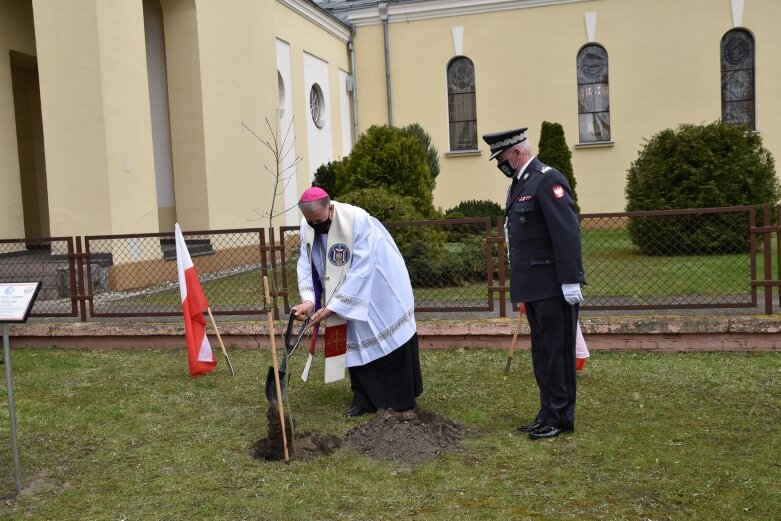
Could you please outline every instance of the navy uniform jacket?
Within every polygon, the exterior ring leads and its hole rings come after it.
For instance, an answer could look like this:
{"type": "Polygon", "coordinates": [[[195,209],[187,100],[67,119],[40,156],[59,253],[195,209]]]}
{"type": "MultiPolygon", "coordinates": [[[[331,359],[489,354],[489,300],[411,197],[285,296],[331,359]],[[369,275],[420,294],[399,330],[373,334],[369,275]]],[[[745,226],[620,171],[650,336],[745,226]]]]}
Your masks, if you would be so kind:
{"type": "Polygon", "coordinates": [[[582,261],[579,221],[570,187],[565,177],[558,171],[544,164],[534,157],[513,189],[508,193],[506,209],[506,221],[509,236],[511,301],[515,303],[536,301],[562,295],[561,285],[565,283],[585,283],[582,261]]]}

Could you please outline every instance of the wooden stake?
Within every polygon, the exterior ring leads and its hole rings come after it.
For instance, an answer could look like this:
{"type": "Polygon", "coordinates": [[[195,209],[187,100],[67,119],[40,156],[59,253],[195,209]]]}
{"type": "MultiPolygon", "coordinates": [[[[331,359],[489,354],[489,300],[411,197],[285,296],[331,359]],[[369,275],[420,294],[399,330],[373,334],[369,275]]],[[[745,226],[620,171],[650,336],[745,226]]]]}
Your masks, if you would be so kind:
{"type": "Polygon", "coordinates": [[[235,372],[233,366],[225,348],[215,321],[212,314],[210,307],[207,307],[207,311],[219,342],[223,353],[227,362],[231,376],[235,376],[235,372]]]}
{"type": "Polygon", "coordinates": [[[521,318],[523,314],[519,309],[518,317],[515,324],[515,329],[511,345],[508,352],[508,358],[504,372],[504,380],[508,377],[513,354],[517,344],[517,340],[521,322],[521,318]]]}
{"type": "Polygon", "coordinates": [[[269,327],[269,333],[272,357],[272,364],[274,371],[274,376],[281,431],[283,446],[285,462],[289,464],[289,456],[287,444],[285,423],[282,399],[282,392],[279,377],[275,343],[275,332],[271,310],[269,304],[270,300],[267,276],[263,276],[263,280],[265,301],[267,306],[267,315],[269,327]]]}

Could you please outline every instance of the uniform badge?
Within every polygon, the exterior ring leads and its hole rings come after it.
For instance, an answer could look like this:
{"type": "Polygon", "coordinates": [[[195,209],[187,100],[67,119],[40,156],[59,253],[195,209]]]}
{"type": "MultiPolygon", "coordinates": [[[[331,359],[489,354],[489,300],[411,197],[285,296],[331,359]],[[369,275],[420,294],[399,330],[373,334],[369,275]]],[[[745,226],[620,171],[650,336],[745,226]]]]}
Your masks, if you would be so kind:
{"type": "Polygon", "coordinates": [[[337,243],[332,245],[328,252],[327,256],[331,264],[338,266],[342,266],[349,262],[351,253],[349,249],[346,244],[341,243],[337,243]]]}
{"type": "Polygon", "coordinates": [[[534,198],[533,197],[532,195],[520,195],[519,197],[518,195],[517,201],[520,202],[530,201],[534,198]]]}
{"type": "Polygon", "coordinates": [[[523,176],[523,179],[524,181],[528,179],[529,175],[529,173],[525,173],[523,176]]]}
{"type": "Polygon", "coordinates": [[[565,196],[565,192],[564,188],[560,185],[556,185],[552,187],[553,195],[556,199],[559,199],[564,197],[565,196]]]}

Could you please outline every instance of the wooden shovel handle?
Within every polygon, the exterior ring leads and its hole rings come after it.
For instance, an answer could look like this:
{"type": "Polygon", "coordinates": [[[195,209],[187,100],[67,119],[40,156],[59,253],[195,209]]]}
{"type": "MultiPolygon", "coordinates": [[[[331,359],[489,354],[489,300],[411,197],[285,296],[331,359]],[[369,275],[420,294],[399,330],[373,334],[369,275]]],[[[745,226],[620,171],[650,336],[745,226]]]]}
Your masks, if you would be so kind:
{"type": "MultiPolygon", "coordinates": [[[[269,328],[269,333],[272,357],[272,363],[274,370],[274,376],[282,438],[285,462],[289,462],[289,455],[288,451],[283,407],[281,386],[279,376],[275,342],[275,332],[272,314],[269,307],[267,310],[267,316],[269,328]]],[[[263,276],[263,281],[265,302],[268,308],[270,301],[267,276],[263,276]]]]}
{"type": "Polygon", "coordinates": [[[518,335],[521,323],[521,318],[523,314],[519,309],[518,316],[516,320],[514,332],[512,341],[510,347],[508,351],[508,358],[505,369],[504,374],[506,376],[508,375],[514,351],[517,345],[518,335]]]}

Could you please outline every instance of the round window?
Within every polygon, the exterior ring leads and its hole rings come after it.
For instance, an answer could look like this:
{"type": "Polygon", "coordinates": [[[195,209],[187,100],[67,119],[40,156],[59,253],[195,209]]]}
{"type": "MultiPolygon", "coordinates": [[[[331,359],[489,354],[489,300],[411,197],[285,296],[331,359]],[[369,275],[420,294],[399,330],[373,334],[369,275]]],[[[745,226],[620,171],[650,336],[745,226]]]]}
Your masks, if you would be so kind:
{"type": "Polygon", "coordinates": [[[325,123],[325,105],[323,93],[319,85],[314,83],[310,91],[310,112],[313,121],[318,128],[322,128],[325,123]]]}

